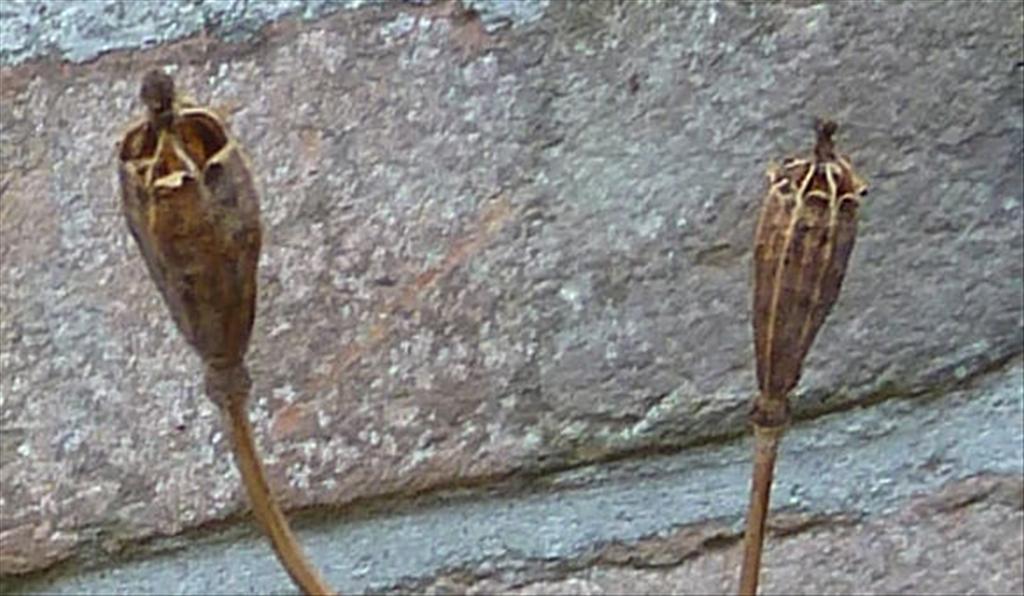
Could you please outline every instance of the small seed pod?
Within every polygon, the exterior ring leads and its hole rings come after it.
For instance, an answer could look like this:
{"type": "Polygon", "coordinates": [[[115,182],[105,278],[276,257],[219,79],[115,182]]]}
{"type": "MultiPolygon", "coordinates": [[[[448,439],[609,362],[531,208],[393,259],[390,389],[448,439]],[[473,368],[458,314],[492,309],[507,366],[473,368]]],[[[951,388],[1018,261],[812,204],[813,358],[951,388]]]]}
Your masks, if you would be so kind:
{"type": "Polygon", "coordinates": [[[836,302],[854,244],[860,200],[867,190],[867,182],[856,174],[848,158],[835,153],[832,137],[838,127],[832,122],[820,120],[817,124],[817,143],[811,158],[787,158],[781,166],[771,165],[768,170],[769,189],[763,204],[755,238],[753,316],[758,384],[762,397],[769,402],[783,401],[799,380],[803,361],[825,319],[836,302]]]}
{"type": "Polygon", "coordinates": [[[124,216],[150,273],[182,334],[210,368],[220,370],[241,367],[247,350],[255,313],[257,270],[261,241],[258,198],[248,160],[217,113],[177,97],[171,77],[153,70],[144,78],[140,96],[150,112],[146,119],[127,130],[119,145],[119,176],[124,216]]]}

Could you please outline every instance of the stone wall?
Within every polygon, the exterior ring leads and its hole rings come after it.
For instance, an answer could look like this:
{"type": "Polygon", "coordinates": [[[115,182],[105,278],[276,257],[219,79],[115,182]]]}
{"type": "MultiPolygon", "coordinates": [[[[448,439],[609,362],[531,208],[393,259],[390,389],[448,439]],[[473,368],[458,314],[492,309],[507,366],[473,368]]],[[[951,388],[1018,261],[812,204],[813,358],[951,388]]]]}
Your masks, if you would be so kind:
{"type": "Polygon", "coordinates": [[[13,5],[0,24],[0,368],[0,582],[14,591],[235,591],[289,586],[250,521],[217,413],[204,397],[198,363],[174,329],[118,213],[113,148],[124,126],[139,113],[137,82],[146,69],[163,66],[190,94],[223,110],[252,156],[263,190],[265,237],[257,322],[250,359],[256,385],[251,410],[273,484],[332,583],[345,590],[699,591],[731,588],[747,487],[746,411],[754,389],[749,304],[750,240],[768,161],[811,147],[813,117],[828,114],[841,123],[838,141],[872,185],[842,298],[811,352],[795,403],[798,422],[784,445],[776,501],[781,535],[767,553],[767,590],[906,591],[983,574],[992,591],[1021,591],[1024,456],[1024,231],[1024,10],[1020,3],[726,3],[447,1],[233,4],[38,3],[13,5]],[[817,558],[815,579],[806,577],[808,553],[817,558]]]}

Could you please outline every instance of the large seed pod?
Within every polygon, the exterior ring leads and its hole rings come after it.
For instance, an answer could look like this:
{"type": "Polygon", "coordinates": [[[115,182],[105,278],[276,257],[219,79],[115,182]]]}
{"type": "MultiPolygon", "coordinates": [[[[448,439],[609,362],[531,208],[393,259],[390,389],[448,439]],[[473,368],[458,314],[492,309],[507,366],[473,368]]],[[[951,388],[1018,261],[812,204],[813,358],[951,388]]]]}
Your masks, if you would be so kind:
{"type": "Polygon", "coordinates": [[[812,158],[787,158],[781,166],[774,165],[768,168],[769,189],[763,204],[755,238],[754,273],[754,325],[757,376],[760,391],[765,398],[783,400],[799,381],[803,361],[825,319],[836,302],[854,244],[860,200],[867,190],[867,182],[856,174],[848,158],[835,154],[832,138],[837,126],[831,122],[819,122],[817,144],[812,158]]]}
{"type": "Polygon", "coordinates": [[[130,230],[141,251],[149,271],[182,334],[208,366],[221,370],[241,365],[247,350],[255,313],[257,268],[261,243],[258,197],[245,153],[216,113],[176,97],[170,77],[154,70],[145,78],[141,97],[151,111],[147,119],[129,129],[119,144],[119,175],[123,211],[130,230]]]}

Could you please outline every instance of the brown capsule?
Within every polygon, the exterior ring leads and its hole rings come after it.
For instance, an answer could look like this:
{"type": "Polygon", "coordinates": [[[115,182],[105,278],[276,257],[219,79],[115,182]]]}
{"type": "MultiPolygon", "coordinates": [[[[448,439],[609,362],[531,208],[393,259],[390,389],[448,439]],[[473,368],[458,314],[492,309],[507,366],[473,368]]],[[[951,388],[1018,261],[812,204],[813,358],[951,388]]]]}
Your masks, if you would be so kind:
{"type": "Polygon", "coordinates": [[[248,159],[219,116],[210,109],[197,106],[175,94],[173,82],[166,74],[154,71],[145,76],[140,96],[150,112],[145,120],[131,127],[120,142],[118,169],[124,215],[150,273],[182,334],[209,367],[222,370],[241,366],[247,350],[255,313],[257,271],[261,242],[259,201],[248,159]]]}
{"type": "Polygon", "coordinates": [[[799,381],[803,361],[825,319],[836,302],[854,244],[859,205],[867,190],[867,182],[856,174],[848,158],[835,153],[832,137],[837,128],[834,122],[821,121],[817,127],[818,140],[813,155],[808,158],[788,158],[781,166],[773,165],[767,171],[769,189],[763,204],[755,238],[753,316],[758,384],[763,398],[783,400],[799,381]]]}

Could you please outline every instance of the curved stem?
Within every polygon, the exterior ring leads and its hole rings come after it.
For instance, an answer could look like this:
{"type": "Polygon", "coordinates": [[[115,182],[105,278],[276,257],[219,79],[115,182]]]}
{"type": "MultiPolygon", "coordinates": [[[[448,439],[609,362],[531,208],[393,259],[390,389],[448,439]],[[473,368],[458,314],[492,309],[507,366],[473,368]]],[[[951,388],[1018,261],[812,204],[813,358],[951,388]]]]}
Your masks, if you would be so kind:
{"type": "Polygon", "coordinates": [[[755,596],[757,592],[764,534],[777,451],[785,426],[762,426],[755,422],[754,427],[755,443],[754,464],[745,537],[744,553],[738,593],[742,596],[755,596]]]}
{"type": "Polygon", "coordinates": [[[285,517],[270,491],[255,445],[244,399],[228,400],[224,408],[228,416],[233,453],[251,503],[253,513],[268,536],[279,560],[292,579],[305,594],[325,595],[334,593],[311,565],[293,534],[285,517]]]}

